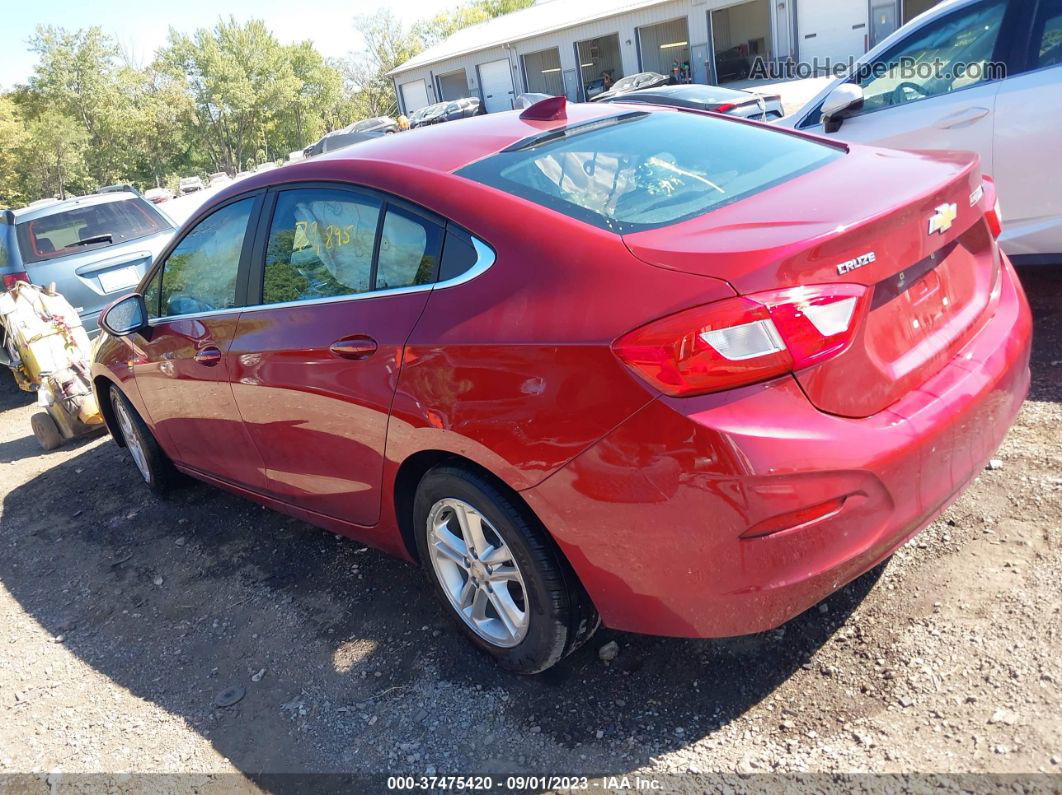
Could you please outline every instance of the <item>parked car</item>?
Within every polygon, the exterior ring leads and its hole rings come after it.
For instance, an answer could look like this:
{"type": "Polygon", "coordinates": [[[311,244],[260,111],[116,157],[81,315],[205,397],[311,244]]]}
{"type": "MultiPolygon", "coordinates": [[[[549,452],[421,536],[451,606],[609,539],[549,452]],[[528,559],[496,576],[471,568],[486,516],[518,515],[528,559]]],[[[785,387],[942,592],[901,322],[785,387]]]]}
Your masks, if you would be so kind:
{"type": "Polygon", "coordinates": [[[651,104],[710,111],[763,121],[779,120],[784,114],[780,95],[763,95],[752,92],[700,84],[681,85],[667,85],[612,95],[600,101],[630,104],[651,104]]]}
{"type": "Polygon", "coordinates": [[[481,103],[479,98],[463,98],[456,100],[440,102],[415,111],[409,116],[410,127],[414,128],[436,124],[477,115],[481,112],[481,103]]]}
{"type": "Polygon", "coordinates": [[[994,189],[970,155],[895,152],[830,142],[722,115],[550,100],[530,108],[383,138],[226,187],[192,217],[133,294],[110,308],[92,374],[109,427],[149,486],[163,492],[176,469],[419,563],[443,607],[476,645],[516,672],[541,672],[587,639],[601,621],[618,630],[684,637],[731,636],[775,628],[882,561],[945,509],[980,470],[1018,413],[1029,384],[1030,312],[1015,272],[998,248],[994,189]]]}
{"type": "Polygon", "coordinates": [[[209,175],[208,187],[215,188],[227,184],[231,181],[231,177],[226,172],[222,171],[223,172],[216,172],[209,175]]]}
{"type": "Polygon", "coordinates": [[[654,72],[643,72],[621,78],[615,82],[609,90],[588,98],[589,101],[598,102],[609,100],[612,96],[638,90],[658,87],[671,84],[672,80],[670,76],[654,72]]]}
{"type": "Polygon", "coordinates": [[[517,95],[514,101],[514,108],[521,110],[528,108],[537,103],[550,98],[551,95],[535,92],[528,92],[517,95]]]}
{"type": "Polygon", "coordinates": [[[167,188],[159,187],[149,189],[144,193],[144,197],[153,204],[160,204],[172,200],[174,196],[173,192],[167,188]]]}
{"type": "Polygon", "coordinates": [[[716,79],[721,82],[728,80],[743,80],[749,78],[751,71],[751,63],[743,47],[736,46],[715,54],[716,79]]]}
{"type": "Polygon", "coordinates": [[[201,177],[198,176],[182,177],[179,182],[178,193],[181,196],[198,191],[203,190],[205,186],[201,177]]]}
{"type": "Polygon", "coordinates": [[[604,78],[597,78],[587,82],[585,86],[585,94],[587,101],[591,101],[595,97],[603,93],[607,90],[604,78]]]}
{"type": "Polygon", "coordinates": [[[1005,216],[1001,245],[1017,264],[1062,264],[1062,195],[1044,173],[1062,162],[1062,5],[1056,0],[948,0],[909,22],[856,62],[852,77],[837,80],[781,124],[850,141],[902,148],[974,151],[980,155],[983,171],[995,178],[1005,216]]]}
{"type": "Polygon", "coordinates": [[[98,314],[106,305],[138,283],[146,272],[152,261],[172,236],[174,226],[151,203],[135,193],[111,191],[68,200],[33,205],[22,209],[0,211],[0,269],[6,289],[19,280],[42,286],[52,284],[75,307],[87,334],[96,335],[98,314]]]}
{"type": "Polygon", "coordinates": [[[359,121],[340,129],[328,133],[312,145],[303,150],[305,157],[311,157],[357,143],[384,135],[392,134],[399,131],[400,125],[394,118],[383,116],[359,121]]]}

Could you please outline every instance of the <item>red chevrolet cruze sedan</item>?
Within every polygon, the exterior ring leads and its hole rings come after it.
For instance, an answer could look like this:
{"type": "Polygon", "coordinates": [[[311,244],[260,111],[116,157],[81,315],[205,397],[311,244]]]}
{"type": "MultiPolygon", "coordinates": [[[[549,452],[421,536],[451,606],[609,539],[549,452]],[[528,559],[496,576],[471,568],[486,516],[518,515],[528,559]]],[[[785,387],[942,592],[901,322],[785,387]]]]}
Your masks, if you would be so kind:
{"type": "Polygon", "coordinates": [[[692,110],[547,104],[524,111],[485,116],[379,139],[232,184],[190,218],[133,295],[110,307],[92,376],[109,428],[150,487],[162,491],[178,470],[421,564],[440,600],[473,642],[516,672],[541,672],[586,640],[600,622],[625,631],[687,637],[732,636],[775,628],[881,561],[938,515],[977,474],[1016,416],[1029,384],[1030,313],[1015,272],[996,244],[1001,222],[994,189],[971,154],[898,152],[840,143],[692,110]]]}

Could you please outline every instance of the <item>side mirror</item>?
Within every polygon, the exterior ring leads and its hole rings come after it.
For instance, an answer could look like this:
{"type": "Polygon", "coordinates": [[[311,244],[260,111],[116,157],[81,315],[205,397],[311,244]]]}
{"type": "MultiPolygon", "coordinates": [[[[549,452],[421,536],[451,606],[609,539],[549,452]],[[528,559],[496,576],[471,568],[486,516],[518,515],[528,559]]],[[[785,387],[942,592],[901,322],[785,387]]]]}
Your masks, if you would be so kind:
{"type": "Polygon", "coordinates": [[[825,133],[833,133],[839,130],[844,119],[852,115],[862,109],[864,102],[864,93],[861,86],[851,83],[842,83],[833,90],[824,100],[821,112],[823,119],[825,133]]]}
{"type": "Polygon", "coordinates": [[[140,294],[134,293],[116,301],[102,313],[99,321],[100,325],[105,331],[113,336],[126,336],[146,328],[148,324],[148,317],[146,305],[143,298],[140,294]]]}

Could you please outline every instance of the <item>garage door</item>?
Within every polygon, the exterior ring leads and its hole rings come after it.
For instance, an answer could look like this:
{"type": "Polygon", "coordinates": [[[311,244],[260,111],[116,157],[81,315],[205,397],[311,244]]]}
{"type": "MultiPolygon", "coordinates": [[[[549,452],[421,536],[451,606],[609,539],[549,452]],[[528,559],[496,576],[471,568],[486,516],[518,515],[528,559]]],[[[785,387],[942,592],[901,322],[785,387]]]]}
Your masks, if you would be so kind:
{"type": "Polygon", "coordinates": [[[513,108],[513,85],[510,65],[507,58],[478,65],[479,79],[486,113],[510,110],[513,108]]]}
{"type": "Polygon", "coordinates": [[[866,2],[823,2],[819,0],[801,0],[797,6],[797,31],[800,62],[811,63],[817,58],[820,70],[825,70],[828,58],[831,63],[841,62],[846,63],[850,57],[860,57],[865,51],[865,37],[867,33],[868,9],[866,2]]]}
{"type": "Polygon", "coordinates": [[[422,79],[401,84],[400,88],[406,115],[429,104],[425,81],[422,79]]]}
{"type": "Polygon", "coordinates": [[[469,91],[464,69],[437,76],[438,85],[440,96],[440,101],[461,99],[469,96],[469,91]]]}

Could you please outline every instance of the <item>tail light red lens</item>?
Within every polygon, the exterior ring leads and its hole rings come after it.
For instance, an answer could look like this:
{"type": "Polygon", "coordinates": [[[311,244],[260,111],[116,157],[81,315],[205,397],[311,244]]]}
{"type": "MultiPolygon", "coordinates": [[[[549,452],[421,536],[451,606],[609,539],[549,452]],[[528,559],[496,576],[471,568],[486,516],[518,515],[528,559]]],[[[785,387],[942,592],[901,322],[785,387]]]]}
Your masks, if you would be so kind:
{"type": "MultiPolygon", "coordinates": [[[[989,177],[983,177],[980,200],[984,202],[983,206],[991,207],[985,213],[985,219],[993,238],[998,239],[1002,232],[1003,219],[996,185],[993,179],[989,177]]],[[[970,197],[972,202],[977,193],[970,197]]]]}
{"type": "Polygon", "coordinates": [[[867,289],[861,285],[839,284],[798,287],[735,298],[687,310],[652,322],[621,337],[612,346],[617,356],[640,376],[661,391],[674,397],[710,393],[765,380],[811,365],[837,355],[847,347],[865,309],[867,289]]]}
{"type": "Polygon", "coordinates": [[[997,240],[1002,232],[1002,216],[1000,204],[997,198],[992,209],[985,213],[985,218],[992,236],[997,240]]]}
{"type": "Polygon", "coordinates": [[[19,282],[29,282],[28,276],[26,272],[7,273],[3,275],[3,281],[5,289],[11,289],[19,282]]]}

